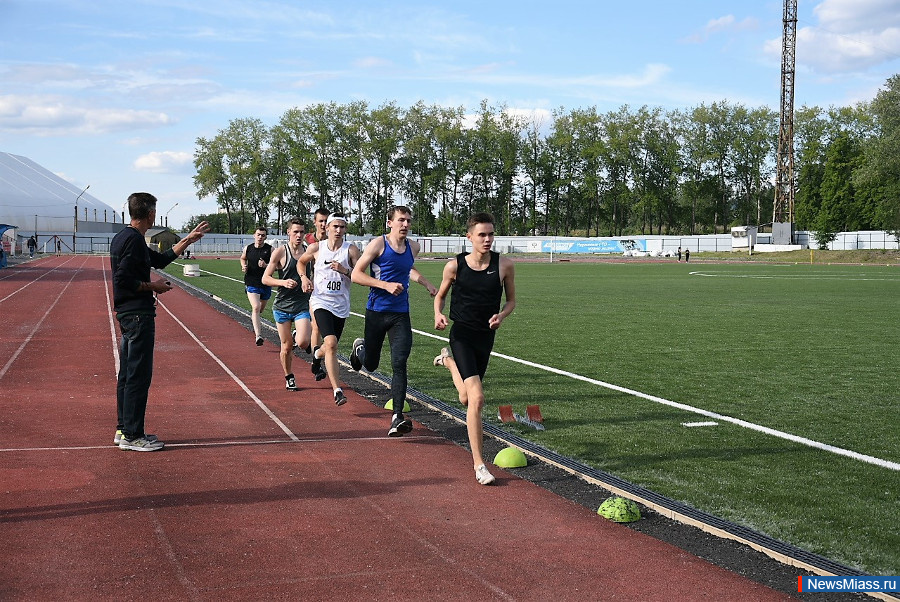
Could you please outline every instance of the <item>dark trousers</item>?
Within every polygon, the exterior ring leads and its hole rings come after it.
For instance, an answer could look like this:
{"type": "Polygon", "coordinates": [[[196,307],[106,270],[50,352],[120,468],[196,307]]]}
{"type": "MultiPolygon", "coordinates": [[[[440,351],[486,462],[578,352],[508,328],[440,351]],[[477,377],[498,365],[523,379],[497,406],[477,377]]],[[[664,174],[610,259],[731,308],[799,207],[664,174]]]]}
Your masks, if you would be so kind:
{"type": "Polygon", "coordinates": [[[119,350],[120,360],[117,387],[117,406],[118,420],[117,429],[121,429],[128,440],[144,436],[144,422],[149,390],[152,378],[155,337],[155,317],[151,315],[129,315],[119,320],[122,337],[119,350]]]}
{"type": "Polygon", "coordinates": [[[365,353],[363,358],[363,364],[368,371],[376,370],[380,362],[382,347],[386,335],[389,341],[391,356],[391,364],[393,372],[391,390],[395,411],[402,411],[407,391],[407,362],[411,352],[412,340],[412,332],[409,312],[383,312],[367,310],[366,314],[364,339],[365,343],[365,353]]]}

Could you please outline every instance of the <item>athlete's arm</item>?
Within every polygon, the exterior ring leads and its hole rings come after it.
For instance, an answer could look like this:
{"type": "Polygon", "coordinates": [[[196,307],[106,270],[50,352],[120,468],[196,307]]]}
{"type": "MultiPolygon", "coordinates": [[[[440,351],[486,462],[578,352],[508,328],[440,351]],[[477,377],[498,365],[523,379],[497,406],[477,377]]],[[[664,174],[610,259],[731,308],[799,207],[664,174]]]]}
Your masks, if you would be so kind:
{"type": "Polygon", "coordinates": [[[499,313],[492,316],[489,322],[490,329],[498,329],[502,321],[514,311],[516,304],[514,276],[514,263],[506,257],[500,257],[500,274],[505,293],[505,302],[499,313]]]}
{"type": "Polygon", "coordinates": [[[244,247],[240,260],[242,272],[246,272],[247,270],[247,247],[244,247]]]}
{"type": "Polygon", "coordinates": [[[443,270],[441,284],[434,297],[434,307],[435,329],[442,330],[446,329],[448,322],[447,318],[443,313],[446,297],[452,285],[456,278],[457,266],[456,258],[448,261],[443,270]]]}
{"type": "Polygon", "coordinates": [[[298,272],[300,276],[301,287],[304,292],[311,292],[313,289],[313,284],[307,275],[307,266],[310,261],[315,262],[319,248],[319,243],[315,242],[306,247],[306,249],[302,256],[298,260],[298,272]],[[304,284],[304,278],[306,278],[306,282],[304,284]]]}
{"type": "Polygon", "coordinates": [[[379,237],[371,241],[366,247],[358,261],[357,261],[351,274],[351,280],[355,283],[373,288],[381,288],[395,295],[399,295],[403,289],[403,285],[399,283],[393,283],[379,280],[366,273],[366,271],[374,259],[380,256],[384,250],[384,237],[379,237]]]}
{"type": "Polygon", "coordinates": [[[275,268],[280,266],[284,258],[286,251],[286,247],[281,246],[274,250],[270,261],[266,268],[262,278],[262,283],[267,286],[283,286],[286,288],[295,288],[297,282],[292,279],[283,280],[273,277],[275,268]]]}

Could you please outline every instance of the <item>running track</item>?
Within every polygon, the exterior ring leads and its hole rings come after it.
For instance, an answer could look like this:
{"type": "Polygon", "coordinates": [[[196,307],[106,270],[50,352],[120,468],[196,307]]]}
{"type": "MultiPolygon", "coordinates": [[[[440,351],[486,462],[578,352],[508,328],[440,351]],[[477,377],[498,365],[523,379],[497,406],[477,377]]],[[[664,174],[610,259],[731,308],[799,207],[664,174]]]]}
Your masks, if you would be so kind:
{"type": "Polygon", "coordinates": [[[481,487],[474,479],[469,452],[418,425],[412,435],[399,439],[385,437],[390,415],[350,390],[348,404],[335,408],[327,382],[314,383],[305,362],[295,359],[301,392],[285,392],[275,344],[254,347],[248,330],[179,289],[159,297],[154,378],[147,418],[148,428],[168,444],[164,452],[123,452],[111,444],[115,426],[115,337],[111,330],[108,258],[66,256],[43,258],[0,273],[0,600],[126,600],[143,598],[173,600],[313,599],[318,600],[488,600],[785,600],[786,596],[600,516],[497,468],[497,486],[481,487]]]}

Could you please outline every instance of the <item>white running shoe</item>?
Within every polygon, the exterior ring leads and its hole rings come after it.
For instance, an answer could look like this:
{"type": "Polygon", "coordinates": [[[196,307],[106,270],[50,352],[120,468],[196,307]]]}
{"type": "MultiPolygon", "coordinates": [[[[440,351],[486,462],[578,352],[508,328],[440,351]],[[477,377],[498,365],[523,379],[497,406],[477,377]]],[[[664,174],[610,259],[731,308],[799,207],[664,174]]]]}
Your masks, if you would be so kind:
{"type": "Polygon", "coordinates": [[[490,473],[484,464],[480,464],[475,470],[476,480],[482,485],[490,485],[495,481],[495,477],[490,473]]]}

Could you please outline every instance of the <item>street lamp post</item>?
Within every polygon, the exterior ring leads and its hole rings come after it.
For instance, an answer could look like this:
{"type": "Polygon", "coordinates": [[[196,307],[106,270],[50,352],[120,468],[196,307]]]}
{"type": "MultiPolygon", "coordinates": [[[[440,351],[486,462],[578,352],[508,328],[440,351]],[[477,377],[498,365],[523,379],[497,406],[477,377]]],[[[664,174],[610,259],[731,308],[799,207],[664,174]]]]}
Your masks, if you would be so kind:
{"type": "Polygon", "coordinates": [[[165,216],[165,227],[168,228],[168,216],[171,211],[180,204],[176,202],[166,213],[165,216]]]}
{"type": "MultiPolygon", "coordinates": [[[[73,234],[73,248],[72,246],[73,253],[76,252],[77,226],[78,222],[78,202],[81,197],[86,191],[90,187],[89,183],[78,195],[75,200],[75,214],[73,234]]],[[[85,221],[87,221],[87,217],[85,217],[85,221]]]]}

